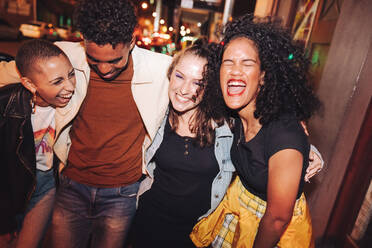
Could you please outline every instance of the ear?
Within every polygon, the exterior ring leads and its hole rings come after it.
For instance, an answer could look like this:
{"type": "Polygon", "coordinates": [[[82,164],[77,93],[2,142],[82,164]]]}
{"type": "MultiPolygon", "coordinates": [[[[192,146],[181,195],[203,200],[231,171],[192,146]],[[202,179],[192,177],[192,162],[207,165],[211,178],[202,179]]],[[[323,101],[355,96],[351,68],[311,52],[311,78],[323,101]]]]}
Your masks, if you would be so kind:
{"type": "Polygon", "coordinates": [[[136,39],[135,35],[133,33],[132,38],[130,42],[130,52],[134,47],[136,39]]]}
{"type": "Polygon", "coordinates": [[[37,90],[36,86],[32,82],[32,80],[27,77],[21,77],[21,82],[23,86],[33,94],[36,94],[36,90],[37,90]]]}
{"type": "Polygon", "coordinates": [[[262,71],[260,77],[260,82],[259,82],[261,86],[265,83],[264,82],[265,71],[262,71]]]}

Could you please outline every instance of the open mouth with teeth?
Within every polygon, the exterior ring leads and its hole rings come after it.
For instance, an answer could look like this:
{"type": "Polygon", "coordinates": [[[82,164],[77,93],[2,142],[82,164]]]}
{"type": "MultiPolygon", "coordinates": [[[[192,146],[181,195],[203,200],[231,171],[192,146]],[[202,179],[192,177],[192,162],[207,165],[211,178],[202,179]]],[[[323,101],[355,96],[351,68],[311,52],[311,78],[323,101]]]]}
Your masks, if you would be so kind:
{"type": "Polygon", "coordinates": [[[227,92],[229,96],[240,96],[244,91],[246,87],[246,83],[244,81],[240,80],[236,80],[232,79],[234,80],[229,80],[227,86],[227,92]]]}
{"type": "Polygon", "coordinates": [[[66,99],[70,99],[72,97],[73,93],[74,92],[72,92],[67,94],[63,94],[57,95],[60,97],[66,99]]]}
{"type": "Polygon", "coordinates": [[[71,100],[69,99],[71,99],[74,92],[72,92],[65,94],[60,94],[56,96],[61,100],[61,101],[65,103],[69,101],[71,100]]]}

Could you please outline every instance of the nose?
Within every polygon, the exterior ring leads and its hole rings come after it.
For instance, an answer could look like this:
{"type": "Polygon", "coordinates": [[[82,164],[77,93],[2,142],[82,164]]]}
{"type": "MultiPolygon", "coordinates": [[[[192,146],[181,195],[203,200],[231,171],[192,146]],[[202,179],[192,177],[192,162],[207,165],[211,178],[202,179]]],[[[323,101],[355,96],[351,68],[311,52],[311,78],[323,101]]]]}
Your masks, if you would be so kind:
{"type": "Polygon", "coordinates": [[[101,63],[97,64],[97,67],[101,74],[102,73],[104,75],[105,75],[111,72],[111,66],[107,63],[101,63]]]}
{"type": "Polygon", "coordinates": [[[237,64],[233,64],[231,67],[231,74],[234,75],[240,75],[242,74],[242,70],[241,65],[237,64]]]}
{"type": "Polygon", "coordinates": [[[188,81],[184,82],[180,88],[180,91],[182,95],[186,95],[190,93],[194,93],[191,91],[193,91],[192,86],[192,82],[186,82],[188,81]]]}
{"type": "Polygon", "coordinates": [[[67,91],[71,92],[75,90],[76,79],[74,75],[72,78],[66,80],[65,82],[64,89],[67,91]]]}

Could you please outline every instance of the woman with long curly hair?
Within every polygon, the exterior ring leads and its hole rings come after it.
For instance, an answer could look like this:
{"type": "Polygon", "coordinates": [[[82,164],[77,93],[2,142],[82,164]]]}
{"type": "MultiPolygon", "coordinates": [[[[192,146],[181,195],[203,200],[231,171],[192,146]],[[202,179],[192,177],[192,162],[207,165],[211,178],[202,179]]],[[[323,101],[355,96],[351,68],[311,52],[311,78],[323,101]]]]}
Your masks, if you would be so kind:
{"type": "Polygon", "coordinates": [[[311,220],[303,192],[304,178],[309,162],[310,143],[300,122],[310,118],[320,105],[309,84],[307,76],[308,62],[300,45],[296,45],[286,31],[272,23],[269,19],[259,20],[247,15],[228,23],[226,27],[222,43],[223,47],[218,66],[214,69],[219,72],[214,81],[220,83],[218,89],[226,104],[237,116],[233,127],[234,139],[231,151],[231,157],[237,172],[238,176],[229,188],[225,197],[214,213],[201,220],[192,231],[191,238],[198,247],[204,247],[210,244],[215,247],[313,247],[311,220]]]}

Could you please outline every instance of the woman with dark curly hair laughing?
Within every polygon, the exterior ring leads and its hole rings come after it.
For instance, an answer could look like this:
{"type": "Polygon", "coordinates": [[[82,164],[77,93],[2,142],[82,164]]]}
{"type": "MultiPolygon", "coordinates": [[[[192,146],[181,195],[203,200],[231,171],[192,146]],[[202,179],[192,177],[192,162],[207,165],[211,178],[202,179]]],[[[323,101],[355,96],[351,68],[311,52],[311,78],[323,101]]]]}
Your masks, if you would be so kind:
{"type": "Polygon", "coordinates": [[[294,43],[289,34],[268,19],[259,20],[247,15],[230,22],[225,29],[222,52],[220,62],[215,70],[220,73],[216,77],[215,83],[219,81],[220,85],[216,85],[227,106],[237,115],[233,129],[234,141],[231,150],[231,158],[237,171],[238,176],[229,188],[224,199],[214,213],[200,221],[193,231],[191,237],[198,247],[206,247],[212,242],[212,247],[313,247],[311,220],[303,192],[304,178],[309,162],[310,143],[300,122],[310,118],[320,105],[309,84],[307,76],[308,62],[301,46],[294,43]]]}

